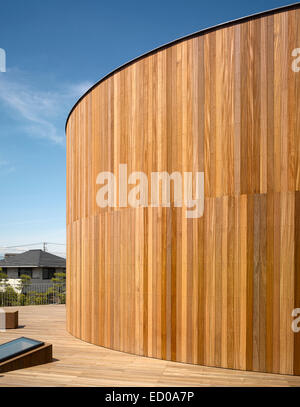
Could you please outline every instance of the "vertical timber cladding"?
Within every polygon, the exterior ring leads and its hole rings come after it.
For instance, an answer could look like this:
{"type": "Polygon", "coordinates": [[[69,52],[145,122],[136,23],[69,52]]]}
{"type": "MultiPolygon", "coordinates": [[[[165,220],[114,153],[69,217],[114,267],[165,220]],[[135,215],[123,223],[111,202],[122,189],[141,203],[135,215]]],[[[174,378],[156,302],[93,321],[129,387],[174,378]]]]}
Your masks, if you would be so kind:
{"type": "Polygon", "coordinates": [[[292,331],[292,311],[300,305],[300,74],[292,70],[293,50],[300,47],[300,8],[293,6],[211,29],[162,48],[126,65],[101,81],[79,101],[70,115],[67,125],[67,267],[68,278],[67,307],[67,330],[75,336],[91,343],[130,353],[171,360],[211,366],[287,374],[300,374],[300,334],[292,331]],[[96,197],[99,187],[96,183],[98,172],[109,171],[117,175],[120,162],[128,165],[128,172],[143,171],[149,178],[152,171],[194,171],[205,171],[205,205],[203,218],[186,219],[185,208],[174,207],[114,208],[97,206],[96,197]]]}

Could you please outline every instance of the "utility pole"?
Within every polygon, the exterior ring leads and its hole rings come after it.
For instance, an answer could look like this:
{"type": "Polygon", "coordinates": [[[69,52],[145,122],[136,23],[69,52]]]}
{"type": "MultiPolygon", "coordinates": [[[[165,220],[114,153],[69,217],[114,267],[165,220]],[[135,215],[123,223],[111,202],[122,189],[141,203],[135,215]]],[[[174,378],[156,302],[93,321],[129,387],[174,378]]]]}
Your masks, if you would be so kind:
{"type": "Polygon", "coordinates": [[[47,249],[47,244],[45,241],[43,244],[43,251],[45,251],[46,253],[47,249]]]}

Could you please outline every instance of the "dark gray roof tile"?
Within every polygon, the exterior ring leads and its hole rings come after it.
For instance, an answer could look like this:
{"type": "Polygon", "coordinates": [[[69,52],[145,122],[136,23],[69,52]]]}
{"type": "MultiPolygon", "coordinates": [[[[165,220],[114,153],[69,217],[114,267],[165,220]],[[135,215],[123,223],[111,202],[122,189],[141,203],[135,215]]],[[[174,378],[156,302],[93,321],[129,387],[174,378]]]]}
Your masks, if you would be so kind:
{"type": "Polygon", "coordinates": [[[29,251],[9,257],[6,259],[0,260],[0,267],[59,267],[66,268],[66,259],[41,250],[29,250],[29,251]]]}

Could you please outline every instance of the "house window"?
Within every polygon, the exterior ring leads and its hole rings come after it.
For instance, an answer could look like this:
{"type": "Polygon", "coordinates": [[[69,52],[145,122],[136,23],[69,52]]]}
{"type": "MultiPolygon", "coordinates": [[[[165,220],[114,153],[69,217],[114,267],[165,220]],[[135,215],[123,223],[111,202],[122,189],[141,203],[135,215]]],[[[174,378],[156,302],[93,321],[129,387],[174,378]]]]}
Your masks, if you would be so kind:
{"type": "Polygon", "coordinates": [[[18,277],[21,277],[22,275],[26,275],[30,277],[31,279],[32,277],[32,268],[19,268],[18,271],[18,277]]]}
{"type": "Polygon", "coordinates": [[[43,279],[45,279],[49,280],[53,278],[56,271],[55,268],[44,268],[43,271],[43,279]]]}

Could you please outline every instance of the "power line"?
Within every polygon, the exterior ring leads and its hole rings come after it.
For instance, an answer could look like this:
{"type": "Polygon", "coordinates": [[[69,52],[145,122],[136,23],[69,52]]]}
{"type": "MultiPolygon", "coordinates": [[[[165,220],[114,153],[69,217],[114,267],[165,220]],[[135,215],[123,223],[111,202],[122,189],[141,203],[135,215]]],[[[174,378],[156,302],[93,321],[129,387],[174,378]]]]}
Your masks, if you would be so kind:
{"type": "Polygon", "coordinates": [[[42,246],[42,250],[46,252],[50,252],[55,255],[66,258],[66,250],[62,252],[62,251],[58,249],[62,249],[61,245],[62,246],[66,247],[66,244],[60,243],[38,242],[40,243],[33,243],[23,244],[11,246],[0,246],[0,253],[2,257],[6,252],[10,252],[18,254],[20,253],[20,254],[27,250],[31,247],[36,246],[42,246]],[[60,248],[57,247],[58,250],[55,249],[55,246],[60,246],[60,248]],[[52,246],[52,248],[48,249],[48,245],[52,246]]]}
{"type": "Polygon", "coordinates": [[[40,245],[44,243],[42,242],[38,243],[32,243],[20,245],[10,246],[3,246],[1,247],[7,249],[12,248],[24,247],[31,246],[40,245]]]}
{"type": "Polygon", "coordinates": [[[40,245],[57,245],[66,246],[66,244],[60,243],[41,242],[40,242],[38,243],[33,243],[23,244],[11,246],[0,246],[0,249],[7,249],[23,247],[33,246],[40,245]]]}

